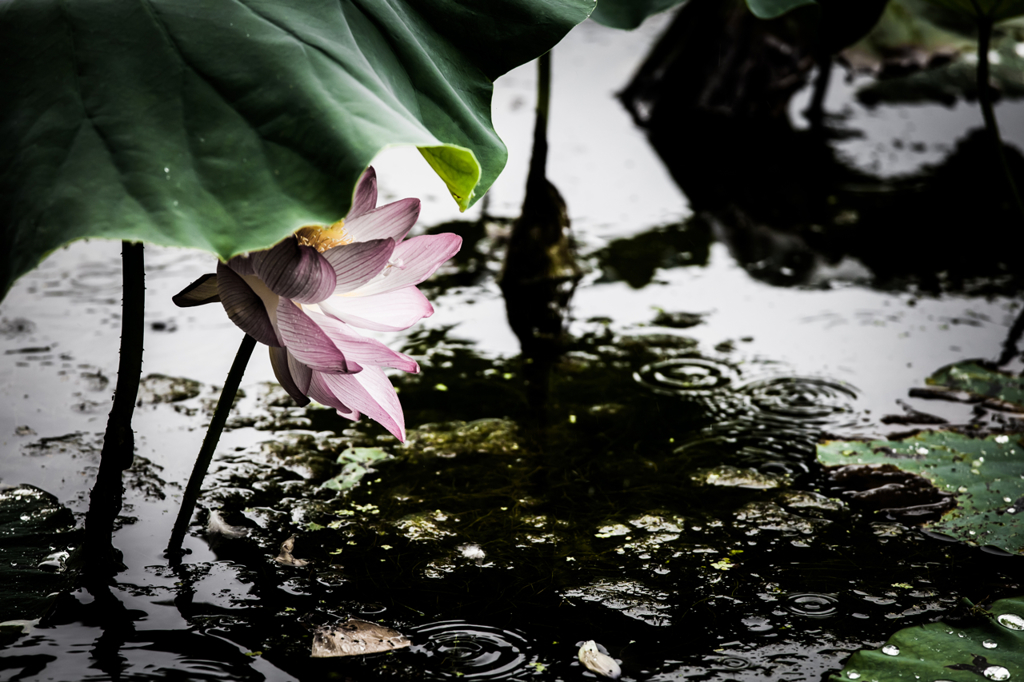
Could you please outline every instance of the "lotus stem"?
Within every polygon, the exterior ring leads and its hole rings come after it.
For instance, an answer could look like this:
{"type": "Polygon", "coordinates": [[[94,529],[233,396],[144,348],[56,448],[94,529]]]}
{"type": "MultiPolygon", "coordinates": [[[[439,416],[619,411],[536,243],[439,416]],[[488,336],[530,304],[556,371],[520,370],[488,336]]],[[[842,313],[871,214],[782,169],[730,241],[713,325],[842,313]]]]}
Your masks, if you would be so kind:
{"type": "Polygon", "coordinates": [[[528,178],[528,183],[542,183],[546,175],[546,161],[548,148],[547,135],[547,128],[549,115],[551,80],[551,53],[549,52],[539,57],[537,64],[538,68],[537,101],[533,147],[528,178]]]}
{"type": "Polygon", "coordinates": [[[186,487],[166,552],[168,556],[175,557],[180,556],[182,543],[191,519],[204,479],[233,403],[246,367],[257,341],[250,335],[246,334],[240,345],[226,379],[218,403],[186,487]]]}
{"type": "Polygon", "coordinates": [[[123,493],[122,472],[131,466],[134,458],[134,434],[131,424],[140,383],[143,357],[145,287],[144,252],[142,244],[122,241],[122,329],[118,370],[112,408],[108,418],[96,481],[91,492],[85,523],[85,550],[88,558],[84,569],[99,581],[106,581],[113,571],[115,553],[112,543],[114,522],[121,510],[123,493]]]}
{"type": "Polygon", "coordinates": [[[1005,151],[994,112],[989,85],[989,63],[988,54],[990,47],[993,28],[993,21],[991,17],[983,14],[975,0],[971,0],[978,17],[978,52],[977,77],[978,97],[986,128],[992,140],[1011,194],[1021,218],[1024,222],[1024,201],[1014,179],[1005,151]]]}

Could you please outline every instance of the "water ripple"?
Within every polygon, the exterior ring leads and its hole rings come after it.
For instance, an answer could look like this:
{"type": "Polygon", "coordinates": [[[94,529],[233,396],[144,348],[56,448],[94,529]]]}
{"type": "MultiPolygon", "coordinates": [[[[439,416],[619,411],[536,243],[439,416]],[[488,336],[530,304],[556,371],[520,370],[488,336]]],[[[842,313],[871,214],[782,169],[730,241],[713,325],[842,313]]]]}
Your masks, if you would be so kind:
{"type": "Polygon", "coordinates": [[[527,653],[529,642],[520,632],[483,625],[473,624],[458,620],[436,622],[419,627],[409,634],[418,643],[413,650],[427,654],[432,660],[427,670],[437,679],[504,680],[523,674],[530,660],[527,653]]]}
{"type": "Polygon", "coordinates": [[[838,600],[833,596],[827,594],[809,593],[788,594],[784,608],[793,614],[809,618],[821,619],[830,617],[836,614],[838,610],[838,600]]]}
{"type": "Polygon", "coordinates": [[[737,392],[749,397],[753,405],[766,419],[783,424],[797,426],[812,425],[819,426],[834,423],[839,415],[853,414],[853,408],[849,402],[857,397],[856,391],[846,384],[813,377],[783,376],[754,381],[737,388],[737,392]]]}
{"type": "Polygon", "coordinates": [[[731,366],[723,362],[700,358],[679,358],[648,364],[634,374],[635,379],[643,385],[658,393],[673,395],[709,395],[714,392],[728,387],[738,379],[738,372],[731,366]]]}

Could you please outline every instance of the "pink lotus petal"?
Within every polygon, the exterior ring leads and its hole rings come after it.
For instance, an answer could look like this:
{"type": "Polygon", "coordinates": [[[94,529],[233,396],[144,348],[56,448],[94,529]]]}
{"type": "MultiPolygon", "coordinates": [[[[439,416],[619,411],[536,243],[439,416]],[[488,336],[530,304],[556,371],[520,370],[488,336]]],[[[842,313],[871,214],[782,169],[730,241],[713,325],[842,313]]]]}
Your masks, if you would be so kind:
{"type": "Polygon", "coordinates": [[[419,367],[415,360],[405,354],[392,350],[379,341],[360,335],[342,322],[326,315],[306,310],[307,317],[313,321],[350,363],[355,362],[365,368],[369,366],[390,367],[413,373],[419,373],[419,367]]]}
{"type": "Polygon", "coordinates": [[[405,432],[404,417],[398,397],[383,370],[370,366],[359,374],[349,375],[321,375],[324,385],[336,399],[376,421],[401,441],[405,442],[405,432]]]}
{"type": "Polygon", "coordinates": [[[355,327],[377,331],[400,331],[408,328],[420,320],[433,314],[434,310],[429,301],[415,286],[411,286],[381,294],[366,296],[333,296],[317,304],[325,313],[355,327]]]}
{"type": "Polygon", "coordinates": [[[413,198],[407,198],[376,208],[356,217],[349,216],[345,221],[344,228],[347,235],[356,241],[366,241],[374,239],[390,238],[398,242],[402,240],[418,219],[420,211],[420,200],[413,198]]]}
{"type": "Polygon", "coordinates": [[[336,276],[336,285],[333,294],[347,293],[365,284],[384,269],[394,250],[396,243],[392,240],[387,238],[342,245],[329,249],[322,254],[334,269],[336,276]]]}
{"type": "Polygon", "coordinates": [[[280,335],[285,345],[296,360],[314,370],[329,373],[347,373],[360,371],[362,367],[357,363],[347,359],[343,353],[320,327],[307,313],[300,309],[289,299],[281,298],[277,311],[277,324],[280,335]]]}
{"type": "Polygon", "coordinates": [[[282,297],[294,300],[300,303],[314,303],[325,298],[333,293],[336,285],[336,273],[330,263],[313,248],[309,246],[300,245],[294,237],[289,237],[268,250],[251,253],[250,258],[255,274],[275,293],[282,297]]]}
{"type": "Polygon", "coordinates": [[[392,265],[378,278],[354,292],[359,295],[369,295],[383,293],[418,284],[433,274],[440,265],[457,253],[462,243],[461,236],[449,233],[433,235],[423,235],[401,242],[396,248],[391,259],[392,265]]]}
{"type": "Polygon", "coordinates": [[[340,416],[356,421],[361,417],[359,412],[350,408],[341,401],[325,383],[324,378],[328,376],[345,376],[343,375],[327,375],[316,371],[312,371],[308,395],[315,401],[323,405],[334,408],[340,416]]]}
{"type": "Polygon", "coordinates": [[[271,346],[282,346],[274,329],[274,325],[262,298],[252,289],[246,281],[225,264],[218,262],[217,275],[218,295],[222,304],[230,319],[241,329],[259,342],[271,346]]]}
{"type": "Polygon", "coordinates": [[[288,352],[284,347],[269,347],[270,359],[276,377],[281,385],[301,408],[309,403],[309,399],[294,380],[289,369],[288,352]]]}
{"type": "Polygon", "coordinates": [[[172,298],[172,302],[179,307],[192,307],[220,301],[217,288],[217,277],[215,273],[210,273],[202,276],[172,298]]]}
{"type": "Polygon", "coordinates": [[[346,217],[346,220],[354,219],[375,208],[377,200],[377,180],[374,168],[371,165],[362,175],[357,185],[355,192],[352,206],[346,217]]]}

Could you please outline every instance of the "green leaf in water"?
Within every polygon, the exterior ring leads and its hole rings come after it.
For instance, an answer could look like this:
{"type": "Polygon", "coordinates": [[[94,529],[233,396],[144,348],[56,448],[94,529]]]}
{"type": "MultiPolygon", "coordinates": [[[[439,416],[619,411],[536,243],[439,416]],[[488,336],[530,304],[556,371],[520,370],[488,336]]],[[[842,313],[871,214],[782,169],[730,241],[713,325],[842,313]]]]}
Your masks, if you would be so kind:
{"type": "Polygon", "coordinates": [[[381,448],[359,447],[350,447],[339,455],[337,462],[343,465],[341,472],[337,475],[321,484],[321,487],[341,491],[349,490],[359,483],[366,474],[373,471],[371,465],[392,458],[389,454],[381,448]]]}
{"type": "Polygon", "coordinates": [[[0,295],[52,250],[80,238],[99,237],[205,249],[223,258],[268,247],[306,223],[331,223],[347,214],[358,177],[382,148],[416,146],[464,210],[488,189],[505,164],[507,153],[490,122],[492,80],[545,52],[594,10],[594,0],[493,0],[483,5],[442,0],[420,2],[367,0],[272,2],[265,0],[183,3],[172,0],[114,0],[102,3],[42,1],[5,4],[0,30],[0,59],[6,75],[0,82],[0,224],[0,295]]]}
{"type": "Polygon", "coordinates": [[[341,453],[338,458],[338,464],[353,463],[361,464],[368,466],[381,461],[387,460],[392,457],[386,451],[380,448],[364,447],[350,447],[341,453]]]}
{"type": "Polygon", "coordinates": [[[980,680],[1017,680],[1024,677],[1024,596],[996,601],[990,609],[991,616],[975,626],[963,629],[940,622],[903,629],[894,634],[881,649],[858,651],[850,657],[842,671],[829,676],[830,682],[863,681],[947,680],[951,682],[976,682],[980,680]]]}
{"type": "Polygon", "coordinates": [[[4,586],[0,596],[0,621],[38,619],[46,613],[57,593],[72,588],[77,572],[68,567],[68,560],[79,544],[75,520],[71,511],[61,505],[54,496],[32,486],[23,485],[0,490],[0,580],[4,586]]]}
{"type": "Polygon", "coordinates": [[[981,397],[995,399],[1024,409],[1024,379],[984,367],[976,361],[965,361],[941,368],[926,380],[928,384],[964,391],[981,397]]]}
{"type": "Polygon", "coordinates": [[[954,495],[957,505],[937,520],[926,523],[924,527],[973,545],[991,545],[1015,554],[1024,554],[1024,451],[1019,436],[996,435],[981,439],[950,432],[935,431],[918,434],[900,441],[832,441],[817,445],[818,460],[826,466],[844,466],[854,464],[889,464],[928,479],[936,488],[954,495]]]}

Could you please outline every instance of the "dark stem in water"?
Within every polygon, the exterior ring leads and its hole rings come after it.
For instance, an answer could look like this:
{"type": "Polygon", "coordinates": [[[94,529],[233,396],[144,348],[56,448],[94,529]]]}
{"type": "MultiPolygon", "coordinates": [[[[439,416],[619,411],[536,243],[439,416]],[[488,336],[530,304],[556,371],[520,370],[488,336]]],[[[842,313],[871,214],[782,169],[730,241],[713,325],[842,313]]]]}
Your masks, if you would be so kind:
{"type": "Polygon", "coordinates": [[[226,379],[216,408],[187,485],[166,552],[171,558],[180,556],[180,548],[185,535],[206,474],[233,403],[247,364],[257,341],[249,335],[244,336],[226,379]]]}
{"type": "Polygon", "coordinates": [[[977,76],[978,99],[981,107],[986,127],[990,135],[1009,187],[1010,193],[1023,222],[1024,220],[1024,201],[1017,186],[1007,159],[1005,153],[992,103],[991,92],[989,85],[989,63],[988,54],[990,46],[993,27],[993,22],[992,18],[983,14],[976,0],[970,0],[978,17],[978,53],[977,76]]]}
{"type": "Polygon", "coordinates": [[[1007,338],[1004,343],[1002,352],[996,364],[1002,366],[1011,362],[1018,355],[1018,349],[1017,345],[1024,333],[1024,309],[1022,309],[1012,326],[1007,338]]]}
{"type": "Polygon", "coordinates": [[[544,182],[546,178],[546,161],[548,148],[547,137],[547,127],[549,115],[551,72],[551,53],[547,52],[538,58],[538,98],[535,123],[533,147],[528,178],[528,184],[538,185],[544,182]]]}
{"type": "Polygon", "coordinates": [[[551,370],[561,351],[565,320],[573,290],[581,274],[569,238],[569,221],[564,200],[546,176],[548,146],[547,133],[551,91],[551,55],[547,53],[538,59],[538,95],[532,153],[521,215],[513,225],[499,283],[505,299],[508,320],[521,345],[524,364],[523,369],[529,403],[541,418],[545,417],[551,370]]]}
{"type": "Polygon", "coordinates": [[[97,478],[92,490],[85,522],[85,571],[90,582],[106,582],[118,569],[119,561],[112,543],[112,535],[115,521],[122,508],[122,472],[132,465],[134,454],[134,435],[131,424],[140,383],[143,355],[145,284],[144,252],[142,244],[123,241],[122,246],[122,275],[123,283],[122,330],[118,372],[112,407],[108,417],[97,478]]]}

